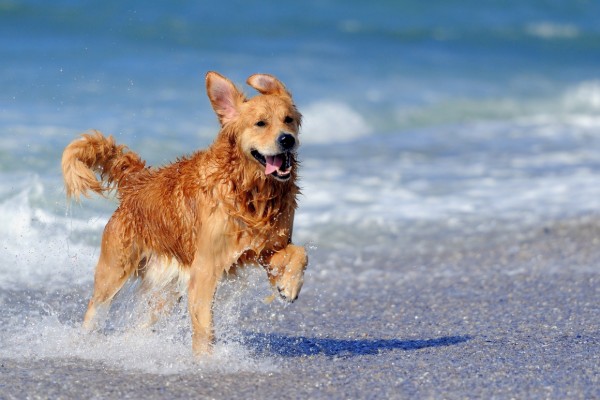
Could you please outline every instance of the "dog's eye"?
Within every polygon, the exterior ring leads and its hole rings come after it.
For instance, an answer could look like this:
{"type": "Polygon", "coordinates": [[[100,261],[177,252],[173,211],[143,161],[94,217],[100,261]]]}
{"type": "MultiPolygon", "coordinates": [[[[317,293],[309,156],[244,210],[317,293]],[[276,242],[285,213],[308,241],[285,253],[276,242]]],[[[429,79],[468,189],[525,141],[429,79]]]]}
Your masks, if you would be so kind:
{"type": "Polygon", "coordinates": [[[290,124],[295,120],[292,117],[288,116],[286,116],[284,120],[284,123],[289,124],[290,124]]]}
{"type": "Polygon", "coordinates": [[[262,120],[259,120],[255,125],[259,127],[263,127],[266,126],[266,122],[262,120]]]}

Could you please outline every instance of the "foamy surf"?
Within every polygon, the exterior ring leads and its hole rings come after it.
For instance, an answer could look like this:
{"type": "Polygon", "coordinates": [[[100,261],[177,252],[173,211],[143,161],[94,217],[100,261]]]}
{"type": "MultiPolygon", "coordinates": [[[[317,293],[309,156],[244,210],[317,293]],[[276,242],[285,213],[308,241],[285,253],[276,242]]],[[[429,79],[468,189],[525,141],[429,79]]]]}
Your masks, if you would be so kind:
{"type": "MultiPolygon", "coordinates": [[[[6,349],[1,356],[17,360],[42,360],[46,359],[63,360],[76,359],[101,363],[107,368],[156,374],[205,373],[274,372],[277,368],[276,360],[256,353],[247,344],[247,332],[240,328],[240,320],[243,306],[256,302],[255,307],[266,309],[260,300],[266,289],[259,278],[265,278],[257,271],[246,271],[243,275],[224,282],[220,285],[215,306],[215,326],[217,341],[212,355],[196,360],[191,351],[191,332],[185,297],[172,312],[150,327],[142,326],[147,308],[144,299],[138,298],[136,282],[130,282],[117,297],[102,327],[98,331],[85,332],[80,325],[88,294],[84,289],[63,291],[57,295],[40,295],[25,301],[26,312],[18,312],[19,305],[13,303],[12,298],[19,297],[18,293],[9,293],[10,298],[0,298],[10,314],[2,319],[5,328],[0,333],[0,340],[6,349]]],[[[274,304],[271,309],[279,306],[274,304]]]]}
{"type": "Polygon", "coordinates": [[[372,129],[362,115],[347,104],[341,102],[331,101],[319,101],[321,102],[312,103],[301,109],[304,117],[301,139],[303,143],[312,144],[334,144],[350,142],[358,138],[360,138],[372,133],[372,129]]]}
{"type": "Polygon", "coordinates": [[[181,334],[183,327],[176,325],[167,330],[156,331],[140,328],[108,333],[86,333],[79,326],[62,323],[52,314],[28,322],[25,326],[17,325],[17,330],[9,329],[2,333],[2,341],[7,350],[3,352],[3,357],[22,360],[65,359],[77,359],[102,363],[108,368],[158,374],[172,374],[206,372],[230,373],[258,371],[265,373],[274,371],[277,367],[275,361],[262,357],[258,357],[241,344],[233,341],[217,341],[212,355],[197,360],[191,353],[191,334],[181,334]]]}
{"type": "Polygon", "coordinates": [[[0,271],[0,287],[9,288],[25,284],[29,287],[59,287],[69,284],[79,284],[91,281],[95,255],[97,251],[96,247],[87,245],[81,238],[91,231],[97,231],[99,227],[97,220],[86,222],[55,214],[45,203],[50,199],[40,178],[34,175],[25,178],[11,188],[10,193],[5,193],[0,203],[0,236],[2,240],[2,251],[5,262],[0,271]],[[79,240],[69,239],[72,234],[79,240]]]}

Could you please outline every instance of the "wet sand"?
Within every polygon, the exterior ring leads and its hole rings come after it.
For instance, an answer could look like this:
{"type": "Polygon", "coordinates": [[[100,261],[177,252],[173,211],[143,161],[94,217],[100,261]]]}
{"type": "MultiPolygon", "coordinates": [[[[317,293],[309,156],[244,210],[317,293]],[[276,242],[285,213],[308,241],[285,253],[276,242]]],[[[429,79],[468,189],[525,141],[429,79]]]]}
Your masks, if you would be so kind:
{"type": "MultiPolygon", "coordinates": [[[[463,235],[427,227],[402,237],[397,247],[384,249],[373,247],[348,252],[347,257],[329,257],[326,248],[314,250],[306,287],[297,303],[277,309],[278,319],[256,313],[242,313],[238,323],[243,334],[237,339],[258,358],[272,359],[272,370],[232,372],[211,371],[177,374],[155,374],[119,369],[99,362],[76,359],[26,359],[0,356],[0,398],[225,398],[240,399],[276,397],[283,398],[528,398],[583,399],[600,398],[600,217],[585,216],[564,221],[548,222],[518,229],[499,227],[463,235]]],[[[8,301],[5,294],[2,307],[10,311],[18,301],[8,301]]],[[[45,294],[28,293],[31,298],[45,294]]]]}

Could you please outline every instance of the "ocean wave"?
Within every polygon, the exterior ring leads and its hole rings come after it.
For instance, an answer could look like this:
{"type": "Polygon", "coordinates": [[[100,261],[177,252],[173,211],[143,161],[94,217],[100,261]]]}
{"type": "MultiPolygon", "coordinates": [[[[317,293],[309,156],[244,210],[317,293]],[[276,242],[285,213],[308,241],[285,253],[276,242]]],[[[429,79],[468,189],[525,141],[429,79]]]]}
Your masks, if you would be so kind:
{"type": "Polygon", "coordinates": [[[592,112],[596,112],[600,111],[600,80],[591,80],[582,82],[568,89],[564,94],[562,98],[562,102],[567,110],[587,110],[592,112]]]}
{"type": "Polygon", "coordinates": [[[557,128],[557,132],[567,133],[559,129],[566,124],[572,124],[583,127],[597,127],[600,108],[600,80],[590,80],[572,84],[565,87],[548,89],[543,95],[533,96],[525,96],[517,94],[482,98],[468,97],[444,99],[429,104],[418,106],[397,107],[394,117],[398,129],[404,130],[425,127],[467,125],[480,122],[502,122],[505,126],[525,120],[548,124],[554,124],[557,128]]]}
{"type": "Polygon", "coordinates": [[[580,35],[580,31],[577,26],[570,24],[561,24],[549,22],[538,22],[529,24],[525,27],[525,31],[529,34],[536,37],[544,39],[572,39],[576,38],[580,35]]]}
{"type": "Polygon", "coordinates": [[[304,116],[301,138],[304,143],[318,144],[329,143],[339,143],[348,142],[372,133],[372,129],[361,114],[348,105],[340,102],[330,101],[320,101],[301,108],[304,116]]]}
{"type": "Polygon", "coordinates": [[[91,228],[86,221],[80,221],[58,216],[50,211],[51,206],[46,202],[47,193],[40,179],[34,175],[17,183],[12,180],[2,179],[0,185],[4,193],[0,202],[0,240],[2,244],[2,253],[5,260],[0,267],[0,287],[9,288],[16,284],[26,284],[30,287],[56,287],[68,282],[76,284],[92,281],[96,249],[79,241],[72,241],[69,236],[75,232],[75,237],[84,234],[86,230],[99,229],[93,220],[91,228]]]}

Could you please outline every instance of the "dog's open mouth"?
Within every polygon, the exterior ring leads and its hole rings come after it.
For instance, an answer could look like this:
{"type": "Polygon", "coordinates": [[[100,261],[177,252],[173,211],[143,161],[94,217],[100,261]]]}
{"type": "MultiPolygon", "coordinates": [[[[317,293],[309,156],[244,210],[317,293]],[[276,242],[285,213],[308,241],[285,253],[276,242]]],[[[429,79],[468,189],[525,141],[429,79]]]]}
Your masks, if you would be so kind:
{"type": "Polygon", "coordinates": [[[265,167],[265,175],[271,175],[278,180],[285,181],[291,177],[292,167],[292,153],[286,152],[271,156],[265,156],[256,150],[252,150],[251,154],[259,163],[265,167]]]}

